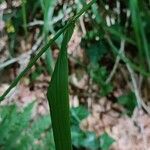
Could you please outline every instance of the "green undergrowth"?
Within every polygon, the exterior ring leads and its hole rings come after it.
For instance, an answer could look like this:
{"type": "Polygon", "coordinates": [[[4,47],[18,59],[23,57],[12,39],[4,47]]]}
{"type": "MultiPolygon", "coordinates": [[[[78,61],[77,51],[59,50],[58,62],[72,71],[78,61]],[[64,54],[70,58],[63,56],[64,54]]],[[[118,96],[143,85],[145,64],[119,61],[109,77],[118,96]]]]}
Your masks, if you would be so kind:
{"type": "MultiPolygon", "coordinates": [[[[48,115],[32,117],[36,108],[37,107],[35,101],[24,108],[19,108],[18,106],[14,105],[0,106],[0,149],[3,150],[16,150],[20,149],[25,150],[29,149],[36,150],[55,150],[55,146],[52,131],[51,120],[49,114],[48,115]]],[[[82,131],[80,128],[80,124],[82,120],[86,118],[90,114],[88,110],[84,107],[80,106],[75,108],[71,108],[71,127],[72,143],[75,149],[76,148],[87,148],[90,150],[97,150],[100,148],[103,150],[109,150],[109,148],[114,141],[107,133],[105,133],[99,137],[96,137],[96,135],[94,132],[82,131]]]]}
{"type": "Polygon", "coordinates": [[[36,103],[31,103],[23,109],[24,108],[21,109],[15,105],[0,106],[0,149],[3,150],[13,150],[20,149],[25,150],[29,149],[38,150],[44,149],[42,150],[55,150],[53,137],[51,125],[51,121],[49,115],[47,115],[40,117],[33,118],[32,116],[33,112],[33,107],[36,103]]]}
{"type": "MultiPolygon", "coordinates": [[[[8,94],[29,71],[34,66],[35,70],[30,73],[30,77],[31,82],[35,81],[41,74],[48,74],[52,77],[47,94],[51,113],[52,125],[49,116],[38,118],[31,120],[31,115],[33,104],[31,104],[23,110],[19,110],[15,105],[7,106],[1,106],[0,113],[1,113],[0,128],[0,149],[29,149],[33,147],[33,149],[47,149],[68,150],[72,150],[72,145],[77,148],[98,149],[107,150],[114,140],[106,133],[97,138],[95,133],[82,131],[80,125],[81,120],[88,116],[88,111],[84,108],[80,107],[71,109],[71,117],[70,119],[69,106],[68,78],[70,75],[68,68],[68,57],[67,53],[68,43],[73,33],[75,25],[83,33],[79,47],[83,48],[86,60],[84,64],[81,63],[80,67],[84,65],[87,73],[91,82],[98,85],[97,92],[98,97],[110,97],[116,89],[114,82],[123,82],[118,80],[113,81],[114,77],[118,77],[123,69],[128,72],[128,65],[136,75],[136,80],[141,78],[146,87],[149,83],[150,71],[150,37],[150,32],[149,28],[150,24],[150,5],[149,1],[131,0],[124,0],[113,3],[107,0],[94,0],[87,4],[85,0],[81,0],[61,3],[61,1],[37,0],[22,0],[20,5],[16,7],[13,6],[12,1],[7,1],[8,9],[2,16],[2,20],[5,22],[4,33],[7,37],[7,41],[8,57],[6,61],[15,58],[22,53],[22,46],[26,52],[30,49],[26,46],[30,43],[32,46],[39,37],[43,37],[42,43],[38,46],[39,50],[31,55],[31,60],[27,66],[12,82],[9,87],[0,97],[0,101],[3,101],[8,94]],[[116,63],[117,57],[119,59],[117,67],[109,81],[108,80],[116,63]],[[57,60],[53,59],[54,51],[60,49],[59,55],[57,60]],[[33,23],[37,23],[39,20],[40,24],[30,25],[33,23]],[[53,141],[52,127],[54,132],[54,139],[53,141]],[[40,57],[40,65],[37,63],[40,57]],[[86,15],[81,17],[82,13],[86,15]],[[70,129],[70,121],[71,123],[71,132],[70,129]],[[125,45],[122,47],[122,42],[125,45]],[[66,138],[65,142],[62,140],[66,138]]],[[[125,94],[114,99],[125,108],[123,114],[131,117],[137,104],[135,95],[138,91],[135,87],[132,92],[127,92],[124,87],[122,90],[125,94]]],[[[131,82],[131,75],[128,73],[125,75],[126,85],[131,82]]],[[[6,69],[10,69],[14,65],[8,63],[6,69]]],[[[142,92],[144,84],[139,93],[142,95],[147,92],[142,92]]],[[[14,66],[18,66],[15,69],[21,64],[17,61],[14,66]]],[[[4,71],[6,67],[2,67],[0,71],[4,71]]],[[[1,0],[0,3],[5,2],[5,0],[1,0]]]]}

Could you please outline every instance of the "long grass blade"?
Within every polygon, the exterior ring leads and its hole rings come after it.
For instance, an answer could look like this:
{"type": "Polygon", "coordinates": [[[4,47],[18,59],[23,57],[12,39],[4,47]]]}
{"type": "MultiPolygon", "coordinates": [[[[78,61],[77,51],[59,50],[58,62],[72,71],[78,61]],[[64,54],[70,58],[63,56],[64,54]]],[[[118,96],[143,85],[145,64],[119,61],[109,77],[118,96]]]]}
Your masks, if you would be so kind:
{"type": "Polygon", "coordinates": [[[17,85],[20,80],[32,67],[35,63],[41,56],[49,47],[63,32],[64,34],[64,32],[72,23],[77,21],[77,20],[83,13],[87,11],[94,2],[96,2],[96,0],[94,0],[90,2],[81,9],[82,10],[78,12],[76,16],[71,18],[68,22],[62,29],[57,32],[53,38],[49,40],[37,54],[29,63],[28,65],[16,78],[7,89],[0,97],[0,102],[4,100],[5,98],[13,88],[17,85]]]}
{"type": "Polygon", "coordinates": [[[70,150],[72,149],[71,142],[70,123],[69,110],[69,106],[68,87],[68,69],[67,50],[67,45],[72,35],[74,28],[74,23],[72,23],[68,28],[65,33],[64,36],[62,43],[61,49],[59,55],[52,77],[51,81],[49,86],[47,95],[50,107],[51,117],[52,121],[52,125],[54,137],[55,144],[56,150],[70,150]]]}
{"type": "Polygon", "coordinates": [[[136,39],[137,44],[139,51],[139,55],[141,62],[142,67],[144,68],[145,64],[144,66],[145,59],[144,61],[145,57],[148,65],[149,71],[150,69],[150,54],[148,48],[148,44],[147,39],[145,34],[144,29],[142,22],[142,20],[140,16],[140,11],[138,5],[138,0],[130,0],[130,6],[132,18],[132,22],[133,26],[136,39]]]}
{"type": "MultiPolygon", "coordinates": [[[[45,37],[45,44],[48,40],[49,31],[51,31],[51,33],[55,33],[54,30],[53,25],[48,24],[51,22],[51,21],[53,17],[54,9],[56,4],[56,0],[51,1],[47,0],[41,0],[41,3],[42,9],[44,13],[44,20],[43,33],[45,37]]],[[[51,48],[48,48],[48,49],[45,54],[45,61],[47,70],[50,75],[51,75],[54,67],[54,60],[52,56],[52,53],[51,48]]]]}
{"type": "Polygon", "coordinates": [[[26,38],[28,33],[27,28],[27,22],[26,9],[26,0],[22,0],[22,14],[23,22],[23,26],[25,34],[26,38]]]}

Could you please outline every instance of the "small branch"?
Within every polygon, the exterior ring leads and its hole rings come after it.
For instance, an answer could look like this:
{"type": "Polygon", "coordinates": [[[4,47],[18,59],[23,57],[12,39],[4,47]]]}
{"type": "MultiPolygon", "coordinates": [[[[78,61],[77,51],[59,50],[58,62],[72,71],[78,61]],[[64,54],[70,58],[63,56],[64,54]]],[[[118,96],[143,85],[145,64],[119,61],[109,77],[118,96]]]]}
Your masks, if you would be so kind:
{"type": "Polygon", "coordinates": [[[19,57],[13,58],[12,59],[5,62],[0,65],[0,70],[1,70],[9,65],[10,65],[23,59],[24,58],[28,57],[30,55],[36,51],[42,42],[43,38],[42,35],[41,37],[37,39],[37,41],[33,46],[31,50],[25,53],[20,55],[19,57]]]}
{"type": "Polygon", "coordinates": [[[121,58],[120,57],[121,54],[123,53],[125,44],[125,40],[122,40],[120,46],[119,54],[118,54],[113,68],[109,76],[106,81],[107,84],[111,81],[117,69],[121,58]]]}
{"type": "Polygon", "coordinates": [[[131,77],[133,87],[133,91],[134,91],[138,104],[139,109],[140,108],[143,107],[145,111],[149,114],[150,114],[150,108],[146,105],[141,96],[139,91],[135,77],[134,71],[132,69],[129,64],[126,64],[126,65],[131,77]]]}
{"type": "Polygon", "coordinates": [[[82,31],[84,37],[86,34],[86,29],[84,23],[83,17],[81,15],[80,20],[80,24],[82,31]]]}
{"type": "MultiPolygon", "coordinates": [[[[106,81],[106,83],[109,83],[113,77],[117,69],[121,58],[120,59],[120,55],[124,52],[125,42],[125,40],[121,40],[120,48],[119,53],[117,56],[114,66],[109,76],[106,81]]],[[[130,11],[126,11],[128,12],[126,13],[127,19],[125,24],[125,28],[127,28],[129,24],[128,20],[129,20],[130,15],[130,11]]]]}
{"type": "Polygon", "coordinates": [[[124,55],[119,53],[117,48],[112,41],[109,35],[107,34],[106,33],[105,38],[110,46],[113,53],[119,55],[122,61],[126,64],[127,63],[136,71],[137,71],[143,75],[147,77],[150,77],[150,73],[144,70],[134,63],[128,58],[124,55]]]}
{"type": "MultiPolygon", "coordinates": [[[[145,103],[142,98],[140,94],[139,89],[137,85],[137,83],[135,77],[134,71],[132,69],[129,64],[126,64],[126,66],[130,74],[132,82],[133,88],[133,90],[135,94],[138,104],[139,111],[140,109],[141,111],[142,106],[143,107],[145,111],[149,114],[150,114],[150,109],[145,103]]],[[[144,150],[147,150],[147,141],[144,135],[144,129],[143,124],[139,124],[139,125],[141,132],[143,140],[144,148],[144,150]]],[[[140,112],[140,116],[141,116],[141,112],[140,112]]]]}
{"type": "Polygon", "coordinates": [[[34,21],[27,24],[28,27],[36,26],[39,25],[39,26],[44,25],[44,21],[40,20],[34,20],[34,21]]]}
{"type": "Polygon", "coordinates": [[[138,104],[139,108],[140,107],[142,106],[145,111],[149,114],[150,114],[150,109],[144,102],[139,93],[139,90],[137,85],[136,80],[134,76],[134,73],[132,69],[133,65],[135,70],[136,69],[138,68],[135,68],[135,65],[129,61],[127,57],[126,57],[124,53],[119,54],[118,50],[117,49],[114,45],[109,36],[107,34],[106,38],[109,44],[112,48],[113,52],[117,53],[124,62],[126,65],[130,74],[132,81],[133,87],[135,94],[138,104]]]}
{"type": "MultiPolygon", "coordinates": [[[[59,16],[55,17],[52,18],[54,19],[50,22],[49,23],[50,26],[56,23],[64,18],[64,15],[61,13],[59,16]]],[[[35,20],[35,21],[28,23],[28,25],[26,26],[30,27],[38,25],[42,26],[40,25],[44,25],[44,21],[40,20],[35,20]]],[[[66,14],[69,15],[67,14],[71,13],[72,10],[69,8],[66,10],[66,14]]]]}
{"type": "MultiPolygon", "coordinates": [[[[132,82],[133,88],[132,90],[134,91],[138,104],[139,109],[140,108],[143,107],[145,111],[149,114],[150,114],[150,109],[145,103],[142,98],[140,94],[139,89],[137,85],[137,84],[134,72],[129,63],[127,62],[125,62],[127,68],[130,74],[132,82]]],[[[120,42],[124,43],[123,46],[125,46],[125,41],[123,40],[120,42]]],[[[125,53],[124,55],[124,51],[122,54],[124,58],[126,58],[125,53]]]]}

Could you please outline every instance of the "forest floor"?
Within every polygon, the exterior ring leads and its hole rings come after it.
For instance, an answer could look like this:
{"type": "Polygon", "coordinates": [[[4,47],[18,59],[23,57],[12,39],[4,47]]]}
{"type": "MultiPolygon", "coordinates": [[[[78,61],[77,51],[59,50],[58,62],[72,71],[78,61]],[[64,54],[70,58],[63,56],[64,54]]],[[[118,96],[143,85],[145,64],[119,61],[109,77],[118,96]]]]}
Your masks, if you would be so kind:
{"type": "MultiPolygon", "coordinates": [[[[120,63],[117,70],[112,79],[114,90],[105,96],[99,94],[100,89],[97,84],[93,82],[87,70],[87,66],[86,65],[88,61],[87,55],[85,53],[85,49],[80,46],[81,40],[83,36],[83,31],[81,34],[81,29],[77,26],[75,30],[71,40],[68,46],[69,74],[69,91],[70,107],[77,107],[81,105],[87,107],[90,112],[90,115],[80,123],[80,126],[83,131],[91,131],[95,132],[97,136],[101,135],[106,131],[115,141],[111,147],[111,150],[150,150],[150,118],[148,114],[141,107],[137,106],[134,109],[131,115],[129,117],[125,112],[127,109],[117,102],[117,99],[124,94],[128,93],[131,89],[131,83],[129,74],[125,68],[124,64],[120,63]]],[[[33,113],[33,117],[38,116],[42,116],[49,113],[48,103],[47,101],[46,94],[48,85],[51,78],[45,70],[47,69],[42,70],[45,66],[44,58],[40,58],[35,66],[41,66],[41,71],[38,67],[39,70],[34,66],[31,70],[11,92],[4,101],[1,102],[1,105],[6,105],[14,103],[20,107],[24,107],[33,101],[36,101],[37,105],[36,109],[33,113]]],[[[9,57],[8,44],[8,35],[4,31],[4,22],[0,20],[0,89],[0,96],[10,85],[10,84],[15,78],[27,65],[33,53],[32,51],[36,51],[41,45],[43,38],[41,37],[37,40],[36,36],[36,32],[40,32],[39,28],[33,29],[33,33],[29,33],[29,36],[26,40],[23,36],[18,37],[19,41],[19,45],[16,50],[17,54],[17,57],[11,59],[11,61],[7,62],[9,57]],[[39,39],[39,43],[34,41],[38,41],[39,39]],[[2,66],[5,64],[7,66],[2,66]]],[[[59,52],[58,47],[54,45],[52,49],[52,55],[55,61],[56,60],[59,52]]],[[[110,61],[111,55],[103,59],[103,63],[109,66],[111,66],[107,68],[111,68],[114,64],[110,61]]],[[[144,98],[148,100],[150,99],[149,88],[145,87],[141,90],[148,97],[144,98]]]]}
{"type": "MultiPolygon", "coordinates": [[[[80,105],[85,105],[90,110],[91,114],[85,119],[81,122],[80,126],[82,130],[87,131],[94,131],[96,134],[98,136],[106,132],[110,135],[115,139],[115,143],[111,146],[111,150],[150,150],[150,119],[149,115],[142,110],[136,107],[133,112],[132,116],[130,117],[125,114],[123,116],[124,108],[116,102],[116,98],[122,95],[123,92],[128,90],[128,86],[122,78],[123,73],[119,72],[115,74],[113,81],[117,88],[108,96],[98,96],[98,89],[97,85],[92,83],[88,75],[85,71],[83,67],[75,68],[76,61],[70,57],[69,60],[69,65],[71,69],[69,89],[70,91],[70,107],[76,107],[80,105]]],[[[24,77],[19,84],[9,95],[0,105],[7,105],[12,103],[16,103],[20,107],[24,107],[33,101],[36,101],[37,105],[35,112],[34,111],[33,116],[41,116],[47,114],[49,111],[46,95],[48,84],[50,80],[50,76],[47,74],[42,74],[34,81],[30,83],[28,76],[24,77]]],[[[12,81],[20,70],[21,66],[19,68],[16,64],[1,73],[1,79],[0,90],[0,95],[9,87],[11,79],[12,81]]],[[[82,61],[84,54],[83,50],[79,47],[80,37],[75,35],[73,40],[71,40],[68,54],[70,55],[72,52],[74,58],[78,58],[82,61]]],[[[57,58],[58,49],[55,49],[53,55],[57,58]]],[[[4,58],[5,54],[1,54],[0,56],[4,58]]],[[[79,35],[79,32],[73,34],[79,35]]],[[[126,77],[129,75],[123,75],[126,77]]],[[[24,62],[21,64],[25,65],[24,62]]]]}

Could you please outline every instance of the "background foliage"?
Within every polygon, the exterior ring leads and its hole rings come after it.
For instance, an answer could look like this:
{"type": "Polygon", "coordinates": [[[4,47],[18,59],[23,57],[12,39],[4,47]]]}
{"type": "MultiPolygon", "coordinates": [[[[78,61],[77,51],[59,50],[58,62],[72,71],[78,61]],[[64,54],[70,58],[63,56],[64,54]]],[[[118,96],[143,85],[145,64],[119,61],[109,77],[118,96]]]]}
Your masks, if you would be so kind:
{"type": "MultiPolygon", "coordinates": [[[[97,100],[105,97],[108,102],[119,105],[119,115],[132,117],[137,107],[142,110],[142,106],[146,112],[149,112],[146,105],[150,99],[149,91],[150,63],[150,32],[149,28],[150,24],[150,2],[147,0],[139,1],[141,0],[114,0],[110,1],[106,0],[98,0],[76,23],[75,33],[80,33],[80,40],[77,44],[80,48],[80,53],[74,56],[74,54],[69,52],[72,46],[68,46],[69,74],[69,85],[70,95],[78,95],[79,103],[77,107],[71,107],[70,113],[71,115],[71,128],[72,144],[75,149],[84,149],[95,150],[100,149],[105,150],[109,150],[116,142],[106,129],[99,135],[93,131],[82,130],[82,121],[86,120],[92,113],[92,106],[89,107],[88,98],[92,99],[92,104],[97,103],[97,100]],[[72,74],[76,74],[79,70],[79,75],[78,80],[83,79],[82,71],[88,76],[88,82],[83,89],[75,85],[72,80],[72,74]],[[89,88],[85,89],[86,85],[89,88]]],[[[75,0],[70,1],[60,0],[55,0],[51,1],[47,0],[0,0],[0,31],[1,41],[5,43],[0,47],[0,76],[2,77],[0,84],[6,83],[10,83],[14,78],[37,52],[37,49],[42,47],[52,37],[56,34],[58,30],[64,26],[70,17],[76,14],[85,5],[86,0],[75,0]],[[14,75],[10,78],[9,72],[14,75]],[[27,63],[20,61],[22,60],[27,60],[27,63]],[[29,59],[24,59],[24,54],[29,59]],[[6,73],[9,79],[5,79],[6,73]]],[[[33,115],[38,104],[34,102],[25,107],[19,106],[13,101],[19,101],[19,98],[4,105],[0,105],[0,149],[4,150],[23,149],[36,149],[51,150],[55,149],[51,127],[51,121],[48,113],[41,116],[33,115]]],[[[57,59],[57,55],[62,43],[63,36],[62,35],[57,38],[54,44],[50,46],[46,52],[34,66],[27,76],[25,77],[29,79],[25,81],[21,84],[26,84],[33,91],[36,86],[36,82],[43,74],[44,77],[51,76],[57,59]]],[[[42,88],[46,91],[48,82],[42,88]]],[[[74,39],[73,44],[76,43],[75,36],[73,34],[74,39]]],[[[76,52],[78,50],[75,46],[76,52]]]]}

